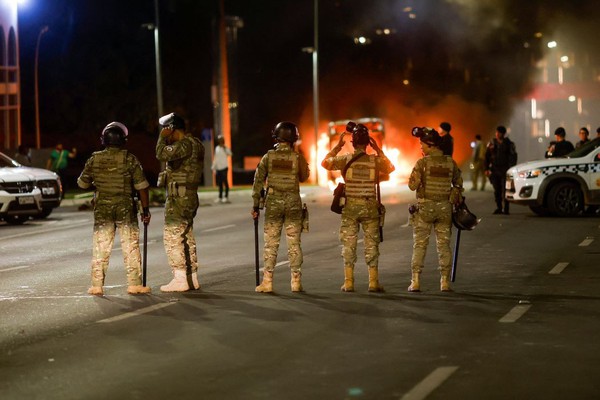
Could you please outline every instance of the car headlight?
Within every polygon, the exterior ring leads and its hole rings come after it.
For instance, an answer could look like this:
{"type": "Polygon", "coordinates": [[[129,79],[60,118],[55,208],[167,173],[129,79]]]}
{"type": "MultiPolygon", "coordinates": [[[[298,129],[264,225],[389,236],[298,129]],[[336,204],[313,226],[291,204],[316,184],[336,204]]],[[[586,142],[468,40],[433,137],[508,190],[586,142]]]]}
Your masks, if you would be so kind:
{"type": "Polygon", "coordinates": [[[528,179],[532,178],[536,178],[541,175],[542,171],[539,169],[533,169],[531,170],[520,171],[517,175],[521,178],[528,179]]]}

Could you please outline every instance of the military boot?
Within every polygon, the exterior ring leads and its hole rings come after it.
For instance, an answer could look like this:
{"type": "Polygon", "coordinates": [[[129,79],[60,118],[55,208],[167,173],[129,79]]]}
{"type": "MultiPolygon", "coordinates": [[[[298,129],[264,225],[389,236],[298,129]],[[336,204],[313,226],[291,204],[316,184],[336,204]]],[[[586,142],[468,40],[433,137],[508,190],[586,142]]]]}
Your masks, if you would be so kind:
{"type": "Polygon", "coordinates": [[[144,286],[140,285],[129,285],[127,289],[127,293],[130,294],[141,294],[150,293],[152,288],[144,286]]]}
{"type": "Polygon", "coordinates": [[[452,292],[452,290],[450,287],[450,276],[449,271],[447,272],[443,272],[441,273],[440,284],[440,290],[443,292],[452,292]]]}
{"type": "Polygon", "coordinates": [[[369,280],[368,291],[371,292],[384,292],[384,288],[380,284],[378,280],[378,267],[376,266],[371,266],[368,268],[369,276],[369,280]]]}
{"type": "Polygon", "coordinates": [[[200,286],[197,273],[198,272],[194,272],[189,275],[187,275],[188,285],[190,288],[191,289],[197,290],[200,289],[200,286]]]}
{"type": "Polygon", "coordinates": [[[261,284],[255,288],[255,292],[269,293],[273,292],[272,284],[273,278],[273,271],[270,271],[264,270],[263,275],[263,280],[261,284]]]}
{"type": "Polygon", "coordinates": [[[414,272],[413,271],[411,280],[411,284],[408,288],[408,292],[420,292],[420,273],[416,272],[414,272]]]}
{"type": "Polygon", "coordinates": [[[176,269],[173,272],[174,277],[173,277],[172,281],[167,284],[160,287],[161,292],[181,292],[188,291],[190,288],[186,278],[186,270],[176,269]]]}
{"type": "Polygon", "coordinates": [[[294,292],[302,292],[303,290],[302,284],[301,281],[301,272],[299,271],[292,271],[291,276],[291,291],[294,292]]]}
{"type": "Polygon", "coordinates": [[[93,286],[88,289],[88,294],[92,295],[96,295],[103,296],[103,287],[101,286],[93,286]]]}
{"type": "Polygon", "coordinates": [[[351,265],[345,265],[344,268],[344,283],[341,288],[341,291],[346,292],[354,292],[354,265],[349,264],[351,265]]]}

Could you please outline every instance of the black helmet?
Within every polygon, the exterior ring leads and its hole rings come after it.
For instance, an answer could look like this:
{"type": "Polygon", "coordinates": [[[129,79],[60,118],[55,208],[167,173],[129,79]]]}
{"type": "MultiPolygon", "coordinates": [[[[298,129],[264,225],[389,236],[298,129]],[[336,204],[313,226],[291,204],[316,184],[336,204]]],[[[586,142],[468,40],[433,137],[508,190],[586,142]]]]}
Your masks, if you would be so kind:
{"type": "Polygon", "coordinates": [[[453,207],[452,220],[454,225],[457,229],[466,230],[473,230],[480,220],[474,214],[470,212],[464,200],[460,204],[453,207]]]}
{"type": "Polygon", "coordinates": [[[293,123],[288,121],[284,121],[278,123],[272,131],[272,137],[277,140],[287,142],[294,144],[299,138],[299,132],[297,126],[293,123]]]}
{"type": "Polygon", "coordinates": [[[439,134],[435,129],[427,127],[414,127],[412,130],[412,135],[419,138],[421,142],[428,144],[428,145],[438,147],[441,138],[439,134]]]}
{"type": "Polygon", "coordinates": [[[117,146],[119,147],[125,145],[126,141],[127,141],[128,131],[127,127],[123,124],[115,121],[108,124],[103,130],[101,136],[101,141],[102,145],[107,146],[117,146]]]}
{"type": "Polygon", "coordinates": [[[352,141],[353,145],[365,145],[369,144],[370,140],[369,132],[368,128],[364,125],[360,123],[353,127],[352,132],[352,141]]]}
{"type": "Polygon", "coordinates": [[[171,113],[159,118],[159,124],[163,127],[173,129],[180,129],[184,130],[185,128],[185,123],[184,119],[175,113],[171,113]]]}

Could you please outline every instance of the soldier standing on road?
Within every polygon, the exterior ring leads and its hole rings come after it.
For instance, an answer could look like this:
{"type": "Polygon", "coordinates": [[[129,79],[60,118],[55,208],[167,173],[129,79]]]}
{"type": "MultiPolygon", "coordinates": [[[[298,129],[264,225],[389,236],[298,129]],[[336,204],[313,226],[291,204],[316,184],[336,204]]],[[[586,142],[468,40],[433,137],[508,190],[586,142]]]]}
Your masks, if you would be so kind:
{"type": "Polygon", "coordinates": [[[198,266],[196,244],[193,229],[193,221],[199,206],[199,201],[197,192],[203,167],[204,153],[204,148],[200,141],[185,130],[185,121],[178,114],[172,113],[159,118],[159,123],[162,127],[156,147],[156,156],[159,161],[166,162],[166,168],[162,175],[163,182],[159,182],[159,186],[164,186],[166,190],[165,219],[163,238],[165,249],[170,267],[174,278],[167,284],[160,287],[162,292],[180,292],[200,288],[197,273],[198,266]]]}
{"type": "Polygon", "coordinates": [[[486,176],[488,176],[491,183],[493,185],[496,208],[493,214],[509,214],[509,202],[505,199],[506,181],[506,171],[517,163],[517,154],[515,145],[506,135],[507,130],[503,125],[496,128],[495,138],[490,141],[486,150],[485,160],[486,176]]]}
{"type": "Polygon", "coordinates": [[[376,143],[369,135],[368,128],[361,124],[352,127],[352,144],[355,150],[353,154],[337,155],[344,146],[346,132],[342,133],[338,143],[326,156],[321,165],[328,170],[345,170],[346,196],[346,202],[343,208],[339,237],[343,245],[342,256],[344,263],[344,283],[340,289],[345,292],[354,292],[354,266],[357,260],[357,239],[360,225],[364,233],[365,261],[368,267],[369,277],[368,292],[383,292],[383,287],[379,284],[378,272],[379,244],[381,240],[379,233],[380,213],[376,190],[376,185],[380,175],[392,173],[395,168],[376,143]],[[377,155],[367,155],[366,149],[369,144],[375,151],[377,155]]]}
{"type": "Polygon", "coordinates": [[[303,257],[301,246],[301,236],[303,212],[299,189],[299,183],[307,180],[310,172],[307,162],[304,157],[293,149],[294,143],[299,139],[299,133],[296,125],[291,122],[279,122],[272,131],[272,136],[276,142],[275,149],[269,150],[262,158],[256,170],[255,174],[252,194],[253,200],[253,208],[251,212],[254,219],[259,218],[259,205],[261,201],[261,193],[267,183],[266,190],[264,233],[264,265],[262,282],[254,291],[269,293],[273,291],[273,276],[283,225],[285,228],[291,274],[291,292],[302,292],[301,280],[303,257]]]}
{"type": "Polygon", "coordinates": [[[126,268],[129,294],[148,293],[151,288],[142,286],[141,271],[141,260],[139,244],[139,232],[136,204],[133,191],[138,190],[143,210],[142,220],[146,224],[150,222],[148,183],[144,175],[141,165],[136,157],[123,148],[128,134],[126,126],[119,122],[111,122],[102,130],[101,141],[106,149],[94,153],[87,161],[83,170],[77,181],[79,187],[87,189],[95,185],[92,272],[92,284],[87,293],[94,295],[103,295],[103,287],[115,235],[115,229],[119,229],[125,268],[126,268]]]}
{"type": "Polygon", "coordinates": [[[461,172],[456,163],[450,156],[443,155],[442,151],[439,147],[441,142],[438,132],[430,128],[413,128],[413,136],[419,137],[422,150],[424,157],[418,160],[411,173],[408,185],[411,191],[416,191],[417,205],[410,206],[411,222],[413,229],[413,252],[411,264],[412,275],[411,284],[408,289],[409,292],[420,292],[420,275],[423,267],[432,227],[435,231],[440,275],[440,291],[451,291],[450,284],[451,260],[452,253],[450,247],[452,216],[452,205],[462,202],[463,183],[461,172]]]}

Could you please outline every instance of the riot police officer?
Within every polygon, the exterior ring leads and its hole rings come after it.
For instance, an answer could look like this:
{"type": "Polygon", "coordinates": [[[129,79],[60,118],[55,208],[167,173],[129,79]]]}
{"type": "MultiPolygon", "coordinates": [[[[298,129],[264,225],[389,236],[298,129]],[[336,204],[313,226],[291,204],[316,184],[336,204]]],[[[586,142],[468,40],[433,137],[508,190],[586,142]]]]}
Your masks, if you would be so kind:
{"type": "Polygon", "coordinates": [[[368,128],[362,124],[358,124],[346,129],[352,131],[352,144],[354,148],[354,153],[337,156],[345,144],[345,138],[346,132],[342,133],[338,143],[326,156],[321,165],[328,170],[339,170],[344,171],[346,201],[342,214],[339,237],[343,245],[342,256],[344,263],[344,283],[340,290],[347,292],[354,292],[354,265],[357,260],[356,249],[359,229],[361,225],[364,233],[365,259],[369,273],[369,282],[368,291],[373,292],[383,291],[383,287],[379,284],[378,273],[379,244],[381,240],[379,232],[380,222],[380,206],[376,194],[376,184],[379,179],[379,175],[391,173],[395,168],[379,147],[374,139],[369,136],[368,128]],[[368,155],[365,150],[369,144],[375,151],[377,155],[368,155]]]}
{"type": "Polygon", "coordinates": [[[308,164],[304,157],[293,149],[294,143],[300,138],[297,126],[291,122],[285,121],[277,124],[272,132],[272,136],[276,143],[275,148],[268,151],[262,158],[256,170],[252,192],[253,206],[251,213],[254,219],[258,218],[261,199],[261,191],[266,194],[265,206],[264,239],[264,266],[262,283],[255,288],[256,292],[265,292],[269,293],[273,291],[273,276],[280,240],[282,228],[285,227],[291,273],[291,291],[296,292],[303,291],[301,281],[303,257],[301,246],[301,237],[303,210],[299,190],[299,183],[307,180],[310,173],[308,164]]]}
{"type": "Polygon", "coordinates": [[[103,295],[103,287],[116,231],[118,228],[128,283],[128,294],[149,293],[151,288],[142,286],[137,209],[133,194],[138,190],[143,210],[142,221],[147,224],[150,220],[148,188],[149,184],[144,175],[141,164],[135,156],[123,148],[127,140],[128,128],[120,122],[111,122],[102,130],[101,141],[105,149],[94,153],[87,161],[83,170],[77,181],[79,188],[88,189],[95,185],[94,206],[94,221],[92,267],[92,284],[87,293],[94,295],[103,295]]]}
{"type": "Polygon", "coordinates": [[[450,244],[452,217],[452,205],[462,202],[463,183],[461,172],[456,163],[450,156],[444,155],[439,146],[441,142],[439,133],[432,128],[413,128],[413,135],[420,138],[421,147],[424,157],[418,160],[411,173],[408,185],[411,191],[416,191],[417,204],[411,207],[411,223],[413,227],[413,252],[411,264],[412,277],[408,292],[420,292],[420,276],[423,266],[432,226],[435,233],[439,264],[441,291],[450,291],[451,253],[450,244]]]}
{"type": "Polygon", "coordinates": [[[163,239],[168,261],[173,274],[173,279],[167,284],[160,287],[162,292],[179,292],[200,288],[197,273],[198,266],[196,244],[193,229],[193,222],[199,203],[197,192],[203,168],[204,154],[204,148],[200,141],[185,130],[185,121],[178,114],[172,113],[159,118],[159,123],[162,127],[156,147],[156,156],[159,161],[166,162],[166,169],[161,174],[160,184],[166,188],[165,220],[163,239]]]}

